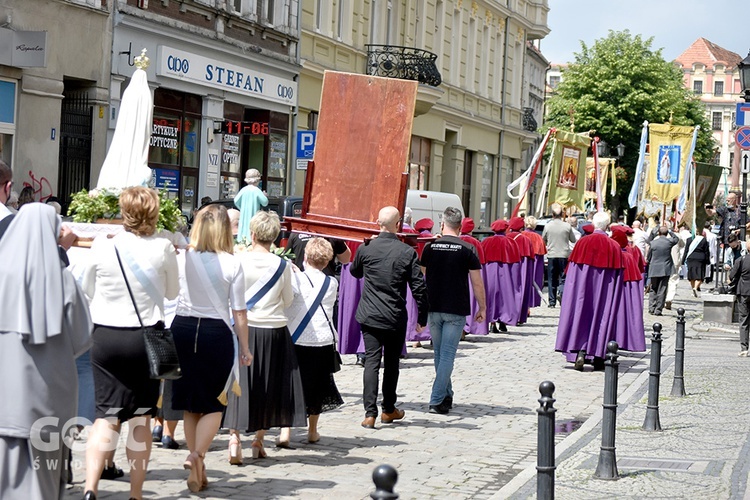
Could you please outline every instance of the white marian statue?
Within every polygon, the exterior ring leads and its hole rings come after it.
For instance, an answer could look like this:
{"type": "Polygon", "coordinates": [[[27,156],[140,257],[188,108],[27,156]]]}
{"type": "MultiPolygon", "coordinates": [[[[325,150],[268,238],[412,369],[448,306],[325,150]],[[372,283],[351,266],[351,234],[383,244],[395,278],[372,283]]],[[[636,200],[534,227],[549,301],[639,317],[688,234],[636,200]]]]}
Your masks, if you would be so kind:
{"type": "Polygon", "coordinates": [[[151,179],[151,170],[148,166],[148,155],[153,119],[153,102],[145,70],[149,64],[149,60],[145,55],[146,49],[142,50],[141,56],[135,58],[136,69],[122,99],[113,139],[101,169],[96,189],[122,189],[133,186],[147,186],[151,179]]]}

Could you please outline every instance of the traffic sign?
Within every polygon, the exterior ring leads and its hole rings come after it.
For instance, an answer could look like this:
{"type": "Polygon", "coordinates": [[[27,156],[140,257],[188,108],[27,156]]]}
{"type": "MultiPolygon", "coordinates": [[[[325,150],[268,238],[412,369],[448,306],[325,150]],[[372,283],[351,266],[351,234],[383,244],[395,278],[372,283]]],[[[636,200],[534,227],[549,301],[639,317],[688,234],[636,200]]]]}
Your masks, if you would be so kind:
{"type": "Polygon", "coordinates": [[[297,131],[297,153],[296,155],[298,159],[312,160],[314,151],[316,136],[316,131],[297,131]]]}
{"type": "Polygon", "coordinates": [[[735,121],[735,125],[738,127],[745,125],[750,125],[750,103],[742,102],[744,103],[737,103],[736,106],[735,121]]]}
{"type": "Polygon", "coordinates": [[[735,142],[741,149],[746,150],[750,149],[750,126],[742,126],[737,129],[735,136],[735,142]]]}
{"type": "Polygon", "coordinates": [[[750,173],[750,151],[746,150],[741,151],[740,165],[741,173],[745,174],[750,173]]]}

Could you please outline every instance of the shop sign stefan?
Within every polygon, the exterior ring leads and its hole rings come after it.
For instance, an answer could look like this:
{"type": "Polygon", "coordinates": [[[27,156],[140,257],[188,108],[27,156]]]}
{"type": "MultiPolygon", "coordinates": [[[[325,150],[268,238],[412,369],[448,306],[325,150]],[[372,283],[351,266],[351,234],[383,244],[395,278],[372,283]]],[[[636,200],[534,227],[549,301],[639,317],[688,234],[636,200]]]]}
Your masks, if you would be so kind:
{"type": "Polygon", "coordinates": [[[291,80],[256,71],[251,68],[243,67],[166,46],[159,46],[157,74],[161,76],[190,81],[207,86],[238,94],[260,98],[292,106],[296,104],[297,83],[291,80]]]}

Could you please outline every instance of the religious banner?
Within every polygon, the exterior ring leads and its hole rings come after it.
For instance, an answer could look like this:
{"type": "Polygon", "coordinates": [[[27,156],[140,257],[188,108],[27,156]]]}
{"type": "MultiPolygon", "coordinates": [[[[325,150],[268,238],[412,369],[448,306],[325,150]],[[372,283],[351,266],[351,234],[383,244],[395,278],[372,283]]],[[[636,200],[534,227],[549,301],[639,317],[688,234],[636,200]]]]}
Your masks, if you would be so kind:
{"type": "MultiPolygon", "coordinates": [[[[593,158],[586,158],[586,177],[584,193],[584,198],[587,200],[597,198],[596,185],[596,170],[593,158]]],[[[601,192],[605,194],[610,167],[613,167],[615,160],[610,158],[599,158],[600,175],[601,185],[601,192]]]]}
{"type": "Polygon", "coordinates": [[[549,189],[548,204],[558,203],[565,207],[575,206],[580,208],[584,207],[584,195],[586,184],[586,170],[587,152],[592,140],[587,136],[561,130],[557,130],[555,134],[555,141],[550,162],[549,189]]]}
{"type": "Polygon", "coordinates": [[[707,215],[704,208],[705,204],[712,204],[722,176],[722,168],[718,165],[696,162],[695,179],[695,193],[691,192],[688,198],[682,221],[687,223],[689,227],[692,227],[693,217],[694,212],[695,216],[696,227],[700,230],[704,225],[707,215]]]}
{"type": "Polygon", "coordinates": [[[649,124],[649,150],[652,162],[647,175],[646,196],[650,200],[668,203],[680,196],[681,191],[687,170],[687,165],[692,155],[695,126],[680,126],[669,124],[649,124]]]}

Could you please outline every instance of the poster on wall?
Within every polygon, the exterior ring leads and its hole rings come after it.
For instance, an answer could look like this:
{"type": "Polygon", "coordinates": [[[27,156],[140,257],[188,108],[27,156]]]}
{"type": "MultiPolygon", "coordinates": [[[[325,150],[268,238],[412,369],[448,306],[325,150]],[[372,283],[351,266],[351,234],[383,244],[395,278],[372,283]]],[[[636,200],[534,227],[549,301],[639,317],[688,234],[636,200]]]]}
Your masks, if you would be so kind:
{"type": "Polygon", "coordinates": [[[175,170],[158,168],[154,168],[152,171],[152,180],[155,188],[160,189],[165,189],[171,196],[174,192],[175,197],[179,191],[179,171],[175,170]]]}

